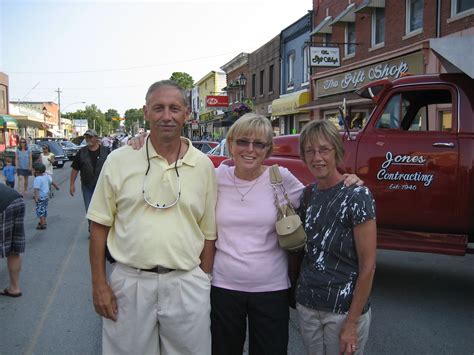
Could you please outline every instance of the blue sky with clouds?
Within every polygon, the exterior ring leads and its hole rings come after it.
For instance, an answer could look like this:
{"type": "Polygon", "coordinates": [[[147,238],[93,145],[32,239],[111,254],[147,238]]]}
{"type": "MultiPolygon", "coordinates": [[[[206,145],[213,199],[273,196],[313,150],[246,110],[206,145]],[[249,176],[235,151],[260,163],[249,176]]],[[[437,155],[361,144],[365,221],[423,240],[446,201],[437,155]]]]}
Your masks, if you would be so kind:
{"type": "Polygon", "coordinates": [[[198,0],[178,1],[168,0],[144,1],[30,0],[0,0],[0,71],[10,76],[10,100],[39,101],[57,101],[56,89],[61,88],[61,105],[64,111],[74,111],[85,106],[77,102],[96,104],[103,112],[112,107],[122,114],[126,109],[142,107],[147,87],[155,81],[167,78],[175,71],[186,71],[197,81],[211,70],[216,70],[242,51],[251,52],[270,40],[286,27],[306,14],[312,7],[312,0],[230,0],[210,1],[198,0]]]}

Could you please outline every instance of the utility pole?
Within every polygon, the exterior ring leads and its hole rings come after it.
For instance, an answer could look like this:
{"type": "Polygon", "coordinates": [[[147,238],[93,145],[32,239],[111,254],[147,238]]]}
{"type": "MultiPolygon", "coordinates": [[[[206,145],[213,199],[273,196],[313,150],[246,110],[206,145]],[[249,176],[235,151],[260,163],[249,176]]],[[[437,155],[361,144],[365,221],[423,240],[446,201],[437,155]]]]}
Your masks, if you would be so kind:
{"type": "MultiPolygon", "coordinates": [[[[58,96],[58,128],[61,133],[62,133],[61,116],[60,96],[61,92],[59,87],[56,92],[57,92],[58,96]]],[[[62,135],[64,135],[63,133],[62,135]]]]}

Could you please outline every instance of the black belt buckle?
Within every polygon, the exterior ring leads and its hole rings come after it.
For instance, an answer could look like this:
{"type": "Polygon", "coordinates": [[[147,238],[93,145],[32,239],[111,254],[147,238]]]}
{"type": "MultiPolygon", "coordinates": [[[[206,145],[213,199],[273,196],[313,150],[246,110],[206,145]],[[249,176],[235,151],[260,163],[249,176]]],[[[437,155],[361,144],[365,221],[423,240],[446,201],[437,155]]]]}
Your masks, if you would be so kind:
{"type": "Polygon", "coordinates": [[[160,266],[155,266],[154,268],[148,269],[140,269],[141,271],[157,273],[158,274],[165,274],[173,271],[176,269],[171,269],[160,266]]]}

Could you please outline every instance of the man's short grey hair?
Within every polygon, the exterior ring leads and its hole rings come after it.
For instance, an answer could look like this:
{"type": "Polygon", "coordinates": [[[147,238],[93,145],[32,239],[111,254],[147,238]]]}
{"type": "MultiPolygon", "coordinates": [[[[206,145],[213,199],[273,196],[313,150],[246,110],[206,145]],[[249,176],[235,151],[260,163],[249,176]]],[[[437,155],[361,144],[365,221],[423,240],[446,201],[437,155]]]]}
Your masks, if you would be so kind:
{"type": "Polygon", "coordinates": [[[153,92],[158,89],[162,87],[171,87],[175,88],[180,91],[181,94],[183,98],[183,102],[186,107],[189,106],[189,91],[183,88],[176,82],[172,80],[162,80],[154,83],[150,86],[145,96],[146,104],[148,104],[149,99],[153,92]]]}

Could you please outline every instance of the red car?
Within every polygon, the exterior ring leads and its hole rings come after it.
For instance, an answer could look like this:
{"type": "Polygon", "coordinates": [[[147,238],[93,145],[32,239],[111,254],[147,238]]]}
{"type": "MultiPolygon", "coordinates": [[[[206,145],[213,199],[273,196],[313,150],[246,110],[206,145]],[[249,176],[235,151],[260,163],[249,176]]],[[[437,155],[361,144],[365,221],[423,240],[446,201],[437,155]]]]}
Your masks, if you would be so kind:
{"type": "Polygon", "coordinates": [[[208,157],[210,158],[214,165],[214,167],[218,167],[223,161],[229,158],[229,154],[225,139],[223,139],[217,146],[207,153],[208,157]]]}

